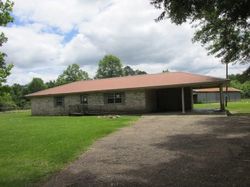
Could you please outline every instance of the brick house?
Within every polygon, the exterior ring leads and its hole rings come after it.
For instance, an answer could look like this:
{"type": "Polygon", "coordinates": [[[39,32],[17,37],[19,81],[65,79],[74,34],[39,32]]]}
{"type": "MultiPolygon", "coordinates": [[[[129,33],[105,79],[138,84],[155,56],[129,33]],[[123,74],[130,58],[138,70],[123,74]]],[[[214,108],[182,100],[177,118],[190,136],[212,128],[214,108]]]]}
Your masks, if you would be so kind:
{"type": "Polygon", "coordinates": [[[224,105],[222,97],[222,88],[226,83],[225,79],[218,78],[182,72],[167,72],[169,73],[152,74],[132,76],[111,78],[93,80],[79,81],[52,88],[27,95],[31,102],[32,115],[58,115],[81,114],[128,113],[166,112],[171,111],[182,111],[183,113],[186,111],[192,110],[193,104],[193,89],[202,88],[208,88],[215,87],[220,88],[221,108],[223,111],[224,105]]]}

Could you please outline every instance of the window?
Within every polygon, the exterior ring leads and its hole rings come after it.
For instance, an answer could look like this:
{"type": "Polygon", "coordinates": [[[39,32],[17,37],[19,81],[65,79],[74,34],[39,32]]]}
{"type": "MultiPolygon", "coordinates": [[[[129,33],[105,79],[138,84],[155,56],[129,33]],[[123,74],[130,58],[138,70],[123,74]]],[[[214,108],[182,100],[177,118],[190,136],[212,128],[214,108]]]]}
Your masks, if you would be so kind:
{"type": "Polygon", "coordinates": [[[105,99],[106,103],[111,104],[118,103],[122,103],[124,99],[123,95],[125,94],[122,93],[108,93],[105,95],[105,99]]]}
{"type": "Polygon", "coordinates": [[[81,104],[88,104],[88,96],[86,95],[82,95],[81,94],[80,99],[81,104]]]}
{"type": "Polygon", "coordinates": [[[64,106],[64,97],[60,96],[56,97],[55,98],[55,106],[64,106]]]}

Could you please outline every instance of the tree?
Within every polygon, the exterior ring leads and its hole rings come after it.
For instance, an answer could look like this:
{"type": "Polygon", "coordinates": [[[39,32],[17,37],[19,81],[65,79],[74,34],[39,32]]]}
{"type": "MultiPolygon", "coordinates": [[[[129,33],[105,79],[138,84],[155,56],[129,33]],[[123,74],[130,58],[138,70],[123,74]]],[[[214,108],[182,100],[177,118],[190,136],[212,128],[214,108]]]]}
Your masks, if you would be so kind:
{"type": "Polygon", "coordinates": [[[229,79],[232,80],[236,80],[240,82],[241,83],[243,83],[247,81],[250,81],[250,66],[241,74],[235,74],[229,75],[229,79]]]}
{"type": "MultiPolygon", "coordinates": [[[[6,26],[8,23],[13,21],[13,16],[12,18],[11,14],[13,7],[14,3],[8,0],[7,0],[4,2],[1,0],[0,1],[0,26],[6,26]]],[[[10,75],[10,72],[13,66],[12,64],[6,65],[5,59],[6,55],[5,53],[0,52],[0,86],[2,86],[2,83],[6,82],[6,77],[10,75]]],[[[3,44],[3,43],[7,42],[7,38],[5,36],[3,32],[1,32],[0,35],[0,48],[3,44]]]]}
{"type": "Polygon", "coordinates": [[[103,78],[118,77],[123,76],[123,73],[122,64],[119,58],[115,56],[111,55],[105,55],[103,59],[99,61],[99,63],[97,73],[95,78],[103,78]]]}
{"type": "Polygon", "coordinates": [[[56,86],[57,86],[57,82],[55,80],[51,80],[45,83],[45,84],[47,88],[52,88],[56,86]]]}
{"type": "Polygon", "coordinates": [[[84,80],[88,80],[89,78],[88,73],[80,69],[80,66],[77,64],[71,64],[73,65],[69,65],[65,71],[60,75],[59,76],[56,82],[57,82],[57,85],[60,85],[70,83],[75,81],[84,80]]]}
{"type": "Polygon", "coordinates": [[[137,69],[136,71],[135,69],[135,75],[140,75],[147,74],[147,72],[143,71],[137,69]]]}
{"type": "Polygon", "coordinates": [[[195,0],[151,0],[151,3],[157,8],[164,10],[156,20],[158,21],[168,17],[176,24],[181,24],[185,22],[190,21],[196,29],[193,40],[194,42],[198,41],[205,46],[209,54],[214,54],[215,56],[221,58],[222,63],[249,63],[250,57],[250,26],[249,22],[250,16],[250,5],[249,0],[209,0],[205,1],[195,0]]]}
{"type": "Polygon", "coordinates": [[[1,86],[0,89],[0,111],[3,111],[16,109],[16,106],[12,98],[10,93],[11,87],[7,85],[3,85],[5,86],[1,86]]]}
{"type": "Polygon", "coordinates": [[[32,80],[28,85],[28,93],[32,93],[42,90],[46,88],[46,85],[45,85],[43,80],[40,78],[33,78],[32,80]]]}
{"type": "Polygon", "coordinates": [[[239,76],[240,82],[243,82],[250,81],[250,66],[239,76]]]}
{"type": "Polygon", "coordinates": [[[130,66],[126,66],[123,68],[123,72],[124,76],[131,76],[135,75],[148,74],[144,71],[138,70],[139,69],[133,70],[130,66]]]}
{"type": "Polygon", "coordinates": [[[10,93],[12,98],[12,99],[16,105],[20,108],[23,108],[28,107],[29,103],[27,99],[26,97],[25,99],[25,95],[28,94],[28,90],[27,85],[13,84],[11,87],[10,93]]]}
{"type": "Polygon", "coordinates": [[[241,90],[242,92],[242,96],[245,97],[249,98],[250,96],[250,67],[248,67],[242,74],[230,75],[229,74],[230,82],[230,86],[234,87],[241,90]]]}
{"type": "Polygon", "coordinates": [[[125,66],[123,69],[123,72],[124,76],[131,76],[135,75],[135,71],[129,66],[125,66]]]}

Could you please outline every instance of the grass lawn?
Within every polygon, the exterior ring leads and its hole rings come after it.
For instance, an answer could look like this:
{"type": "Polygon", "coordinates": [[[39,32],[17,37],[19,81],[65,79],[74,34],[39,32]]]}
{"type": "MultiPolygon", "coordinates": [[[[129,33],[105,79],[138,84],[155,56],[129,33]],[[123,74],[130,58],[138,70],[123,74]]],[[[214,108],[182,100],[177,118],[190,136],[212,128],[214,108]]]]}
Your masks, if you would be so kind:
{"type": "MultiPolygon", "coordinates": [[[[228,102],[228,107],[225,109],[228,109],[231,113],[236,114],[250,114],[250,99],[242,99],[241,101],[237,102],[228,102]]],[[[220,104],[218,103],[208,103],[204,104],[195,104],[194,107],[196,109],[213,109],[220,108],[220,104]]]]}
{"type": "Polygon", "coordinates": [[[84,151],[96,140],[120,128],[130,124],[139,117],[134,116],[123,116],[120,118],[113,119],[103,118],[97,118],[96,116],[80,117],[70,117],[66,116],[58,117],[32,117],[29,112],[19,112],[17,113],[0,113],[0,186],[26,186],[44,179],[53,173],[63,168],[66,164],[75,159],[84,151]]]}

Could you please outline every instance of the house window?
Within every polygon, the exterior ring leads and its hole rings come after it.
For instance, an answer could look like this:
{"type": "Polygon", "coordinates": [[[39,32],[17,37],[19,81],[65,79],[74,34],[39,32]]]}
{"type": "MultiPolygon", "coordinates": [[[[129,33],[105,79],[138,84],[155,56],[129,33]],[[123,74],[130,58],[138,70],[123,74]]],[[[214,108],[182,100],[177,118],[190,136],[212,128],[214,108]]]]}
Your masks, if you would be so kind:
{"type": "Polygon", "coordinates": [[[62,96],[57,96],[59,97],[55,97],[55,106],[64,106],[64,97],[62,96]]]}
{"type": "Polygon", "coordinates": [[[88,96],[86,95],[82,95],[81,94],[80,99],[81,104],[88,104],[88,96]]]}
{"type": "Polygon", "coordinates": [[[111,104],[118,103],[122,103],[124,99],[124,94],[119,92],[120,93],[108,93],[105,95],[105,99],[106,103],[111,104]]]}

